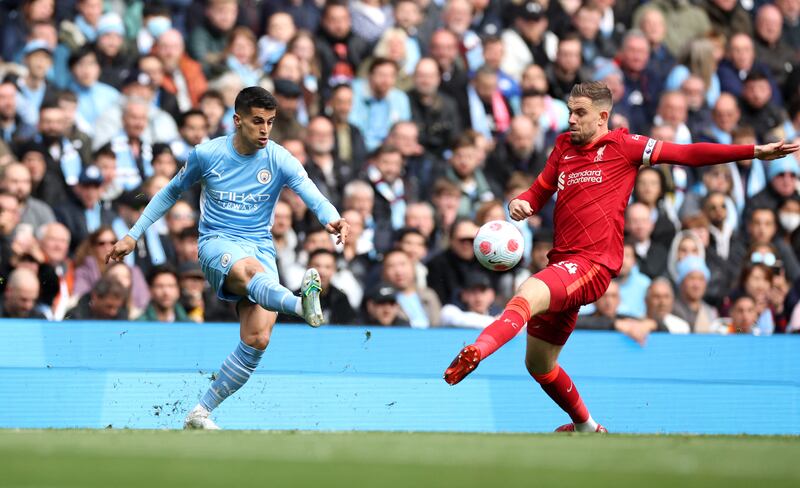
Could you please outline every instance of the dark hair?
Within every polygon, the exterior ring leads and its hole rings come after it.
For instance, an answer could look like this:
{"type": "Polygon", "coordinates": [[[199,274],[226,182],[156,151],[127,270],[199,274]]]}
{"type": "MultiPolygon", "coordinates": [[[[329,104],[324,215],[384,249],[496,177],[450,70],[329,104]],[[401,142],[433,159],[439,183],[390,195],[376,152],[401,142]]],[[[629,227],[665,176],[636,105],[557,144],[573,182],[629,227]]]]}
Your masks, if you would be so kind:
{"type": "Polygon", "coordinates": [[[398,66],[396,62],[388,58],[382,57],[375,57],[370,63],[368,67],[368,74],[371,75],[379,67],[383,65],[390,65],[394,67],[396,72],[398,70],[398,66]]]}
{"type": "Polygon", "coordinates": [[[92,159],[93,161],[102,156],[107,156],[116,159],[116,155],[112,148],[111,144],[112,143],[108,142],[96,150],[92,155],[92,159]]]}
{"type": "MultiPolygon", "coordinates": [[[[640,170],[636,177],[635,181],[638,182],[638,179],[641,174],[647,171],[655,172],[658,178],[660,187],[659,196],[658,194],[657,201],[659,202],[663,199],[666,193],[667,182],[665,176],[659,169],[647,166],[640,169],[640,170]]],[[[635,190],[636,184],[634,187],[634,200],[639,202],[638,194],[635,190]]]]}
{"type": "Polygon", "coordinates": [[[96,56],[93,46],[89,43],[82,46],[70,54],[68,61],[68,68],[72,71],[73,66],[79,62],[85,57],[91,55],[96,56]]]}
{"type": "Polygon", "coordinates": [[[192,226],[185,228],[177,234],[176,239],[182,240],[190,238],[195,239],[199,239],[199,232],[197,227],[192,226]]]}
{"type": "Polygon", "coordinates": [[[399,246],[399,242],[403,240],[405,236],[413,234],[414,235],[419,235],[425,239],[425,237],[419,229],[415,227],[404,227],[396,231],[395,244],[399,246]]]}
{"type": "Polygon", "coordinates": [[[393,247],[395,248],[390,249],[384,253],[383,258],[383,260],[384,264],[388,257],[394,254],[401,254],[410,259],[412,259],[411,258],[408,253],[398,247],[393,247]]]}
{"type": "Polygon", "coordinates": [[[599,81],[589,82],[579,83],[573,86],[570,94],[570,98],[574,98],[583,97],[588,98],[592,101],[593,105],[605,108],[611,108],[613,103],[612,100],[612,95],[605,82],[599,81]]]}
{"type": "Polygon", "coordinates": [[[50,98],[49,98],[45,100],[44,100],[40,106],[39,109],[39,113],[43,112],[44,110],[53,109],[57,109],[61,110],[61,108],[57,101],[50,98]]]}
{"type": "Polygon", "coordinates": [[[165,153],[170,155],[174,160],[174,154],[168,143],[153,143],[152,146],[152,155],[153,159],[165,153]]]}
{"type": "Polygon", "coordinates": [[[401,151],[396,146],[389,144],[382,144],[376,148],[373,152],[369,154],[369,160],[374,160],[385,154],[398,154],[402,155],[401,151]]]}
{"type": "Polygon", "coordinates": [[[755,81],[759,81],[764,80],[769,81],[768,77],[759,69],[752,69],[747,75],[744,81],[744,83],[755,81]]]}
{"type": "Polygon", "coordinates": [[[251,86],[240,91],[235,100],[235,112],[238,114],[249,114],[252,108],[261,108],[267,110],[273,110],[277,109],[277,102],[274,96],[264,88],[256,86],[251,86]]]}
{"type": "Polygon", "coordinates": [[[153,16],[160,16],[171,17],[171,12],[168,6],[163,5],[159,2],[146,2],[144,6],[142,14],[142,18],[153,16]]]}
{"type": "Polygon", "coordinates": [[[190,109],[185,112],[181,113],[178,120],[178,127],[183,128],[187,122],[190,117],[197,116],[202,117],[206,124],[208,126],[208,121],[206,117],[205,113],[198,109],[190,109]]]}
{"type": "MultiPolygon", "coordinates": [[[[340,0],[326,0],[321,12],[320,17],[324,17],[332,7],[343,7],[347,9],[348,5],[346,1],[340,0]]],[[[349,14],[349,8],[348,11],[349,14]]]]}
{"type": "Polygon", "coordinates": [[[200,98],[200,102],[201,102],[207,99],[214,99],[220,102],[225,107],[224,97],[220,91],[211,89],[213,90],[208,90],[202,94],[200,98]]]}
{"type": "Polygon", "coordinates": [[[543,97],[548,96],[546,92],[534,89],[527,89],[522,92],[521,97],[521,98],[536,97],[543,97]]]}
{"type": "Polygon", "coordinates": [[[774,275],[773,269],[765,264],[761,263],[749,263],[743,267],[739,279],[739,287],[744,291],[746,282],[754,271],[757,269],[761,269],[765,273],[767,281],[772,282],[774,275]]]}
{"type": "Polygon", "coordinates": [[[68,102],[77,103],[78,99],[77,95],[74,91],[67,89],[58,90],[56,97],[55,97],[58,102],[68,102]]]}
{"type": "Polygon", "coordinates": [[[165,274],[169,274],[173,276],[177,282],[179,278],[176,269],[170,265],[167,264],[163,265],[158,265],[153,267],[148,274],[146,279],[148,286],[152,286],[154,281],[159,276],[165,274]]]}
{"type": "Polygon", "coordinates": [[[327,255],[331,257],[336,261],[337,257],[336,253],[328,249],[322,248],[318,248],[311,252],[308,257],[308,262],[311,262],[316,256],[323,255],[327,255]]]}
{"type": "Polygon", "coordinates": [[[124,286],[115,279],[108,277],[101,277],[95,284],[92,289],[91,294],[96,297],[103,298],[110,296],[124,300],[127,298],[128,292],[124,286]]]}

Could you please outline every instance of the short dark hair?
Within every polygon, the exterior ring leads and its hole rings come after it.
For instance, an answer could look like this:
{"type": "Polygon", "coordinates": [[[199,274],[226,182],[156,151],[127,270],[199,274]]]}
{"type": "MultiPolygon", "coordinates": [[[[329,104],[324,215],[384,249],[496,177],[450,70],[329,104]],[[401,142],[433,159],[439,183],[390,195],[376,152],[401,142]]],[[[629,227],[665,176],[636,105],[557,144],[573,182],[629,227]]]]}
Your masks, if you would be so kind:
{"type": "Polygon", "coordinates": [[[769,81],[769,79],[761,69],[752,69],[747,75],[745,79],[744,78],[744,83],[755,81],[759,81],[764,80],[769,81]]]}
{"type": "Polygon", "coordinates": [[[373,152],[369,154],[369,159],[372,160],[376,159],[382,155],[387,154],[400,154],[402,157],[402,153],[398,147],[390,144],[382,144],[376,148],[373,152]]]}
{"type": "Polygon", "coordinates": [[[185,112],[181,113],[178,120],[178,125],[180,128],[184,127],[190,117],[197,116],[202,117],[206,124],[208,126],[208,121],[205,113],[198,109],[190,109],[185,112]]]}
{"type": "Polygon", "coordinates": [[[103,156],[107,156],[116,159],[116,154],[112,148],[110,141],[96,150],[92,155],[93,161],[97,159],[98,157],[103,156]]]}
{"type": "Polygon", "coordinates": [[[277,101],[271,93],[262,87],[255,86],[251,86],[240,91],[235,100],[235,112],[238,114],[249,114],[252,108],[262,108],[266,110],[276,110],[278,105],[277,101]]]}
{"type": "Polygon", "coordinates": [[[337,254],[332,251],[328,249],[322,248],[318,248],[310,253],[308,258],[308,262],[311,262],[316,256],[323,255],[327,255],[333,258],[335,263],[337,259],[337,254]]]}
{"type": "Polygon", "coordinates": [[[173,276],[178,283],[179,278],[177,272],[173,266],[167,264],[162,265],[158,265],[153,267],[149,272],[146,279],[148,286],[152,286],[156,278],[161,275],[165,274],[169,274],[173,276]]]}
{"type": "Polygon", "coordinates": [[[183,240],[189,238],[195,239],[195,240],[199,239],[199,232],[197,228],[193,226],[191,227],[187,227],[178,233],[176,237],[179,240],[183,240]]]}
{"type": "Polygon", "coordinates": [[[224,97],[220,91],[211,89],[212,90],[208,90],[201,95],[200,100],[201,102],[207,99],[213,99],[219,101],[225,107],[224,97]]]}
{"type": "Polygon", "coordinates": [[[368,67],[368,74],[372,74],[377,68],[383,65],[390,65],[394,67],[396,72],[398,70],[398,66],[396,62],[388,58],[384,57],[375,57],[370,63],[368,67]]]}
{"type": "Polygon", "coordinates": [[[417,235],[425,239],[425,237],[419,229],[415,227],[403,227],[396,232],[395,245],[399,245],[399,242],[403,240],[407,235],[417,235]]]}
{"type": "Polygon", "coordinates": [[[570,94],[570,98],[586,97],[591,100],[593,105],[611,109],[613,104],[612,95],[610,90],[607,86],[605,82],[598,81],[579,83],[573,86],[570,94]]]}
{"type": "Polygon", "coordinates": [[[82,46],[70,54],[68,61],[68,67],[70,70],[79,62],[85,57],[91,55],[96,57],[96,52],[95,52],[91,43],[87,43],[82,46]]]}

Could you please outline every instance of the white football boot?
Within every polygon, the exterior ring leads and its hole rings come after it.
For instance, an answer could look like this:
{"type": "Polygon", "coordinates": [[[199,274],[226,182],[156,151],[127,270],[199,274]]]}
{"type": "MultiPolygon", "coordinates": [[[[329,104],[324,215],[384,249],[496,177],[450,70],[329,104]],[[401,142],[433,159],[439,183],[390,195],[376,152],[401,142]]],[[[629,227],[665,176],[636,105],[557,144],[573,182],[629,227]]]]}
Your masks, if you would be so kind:
{"type": "Polygon", "coordinates": [[[301,290],[301,294],[303,317],[310,326],[315,327],[322,325],[324,319],[322,313],[319,296],[322,290],[320,277],[318,271],[313,268],[309,268],[305,273],[302,281],[301,290]]]}
{"type": "Polygon", "coordinates": [[[187,416],[184,423],[184,429],[213,430],[222,430],[209,417],[210,412],[201,405],[198,404],[195,408],[190,411],[187,416]]]}

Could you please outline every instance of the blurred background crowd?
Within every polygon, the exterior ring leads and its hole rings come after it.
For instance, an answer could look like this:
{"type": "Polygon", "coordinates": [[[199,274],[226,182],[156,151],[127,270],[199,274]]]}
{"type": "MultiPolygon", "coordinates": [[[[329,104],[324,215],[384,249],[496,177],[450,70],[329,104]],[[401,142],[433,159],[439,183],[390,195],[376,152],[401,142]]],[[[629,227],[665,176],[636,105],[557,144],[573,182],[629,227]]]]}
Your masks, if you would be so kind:
{"type": "MultiPolygon", "coordinates": [[[[199,187],[191,191],[145,234],[125,263],[106,264],[102,257],[138,218],[147,202],[182,167],[193,145],[232,132],[233,101],[240,88],[257,84],[274,92],[280,106],[272,135],[304,164],[311,178],[354,227],[349,243],[338,248],[296,195],[285,189],[276,206],[272,225],[281,281],[296,290],[307,266],[319,269],[325,289],[322,300],[327,321],[336,324],[485,327],[523,279],[545,267],[552,242],[552,201],[539,215],[519,224],[529,252],[514,271],[490,274],[474,261],[472,243],[480,224],[505,217],[507,201],[527,189],[542,168],[556,136],[567,127],[566,99],[574,83],[599,79],[609,84],[615,103],[610,125],[671,142],[760,143],[779,139],[794,140],[800,130],[800,0],[359,0],[162,0],[4,0],[0,5],[0,316],[22,318],[181,321],[235,321],[232,305],[217,300],[197,265],[199,187]]],[[[669,166],[641,169],[627,214],[623,270],[600,301],[582,309],[578,328],[620,330],[642,342],[650,332],[768,334],[800,331],[800,206],[798,161],[795,155],[769,163],[753,159],[700,169],[669,166]]]]}

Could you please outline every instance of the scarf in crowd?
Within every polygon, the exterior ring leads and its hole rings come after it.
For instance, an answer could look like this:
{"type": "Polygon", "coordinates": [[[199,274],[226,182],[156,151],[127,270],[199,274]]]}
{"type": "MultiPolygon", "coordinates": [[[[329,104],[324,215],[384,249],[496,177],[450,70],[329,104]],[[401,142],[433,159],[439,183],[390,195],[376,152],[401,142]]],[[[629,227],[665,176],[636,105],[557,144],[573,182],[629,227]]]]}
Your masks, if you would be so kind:
{"type": "Polygon", "coordinates": [[[499,91],[495,91],[492,95],[491,105],[492,111],[491,115],[486,113],[484,105],[473,86],[468,86],[468,103],[472,128],[489,139],[493,138],[489,117],[493,117],[494,126],[496,131],[502,133],[510,127],[511,115],[503,99],[502,95],[499,91]]]}
{"type": "Polygon", "coordinates": [[[383,180],[383,177],[380,172],[376,167],[371,165],[367,169],[368,177],[375,187],[376,191],[385,199],[390,203],[392,228],[396,230],[404,227],[406,204],[404,190],[404,184],[401,177],[391,184],[383,180]]]}

